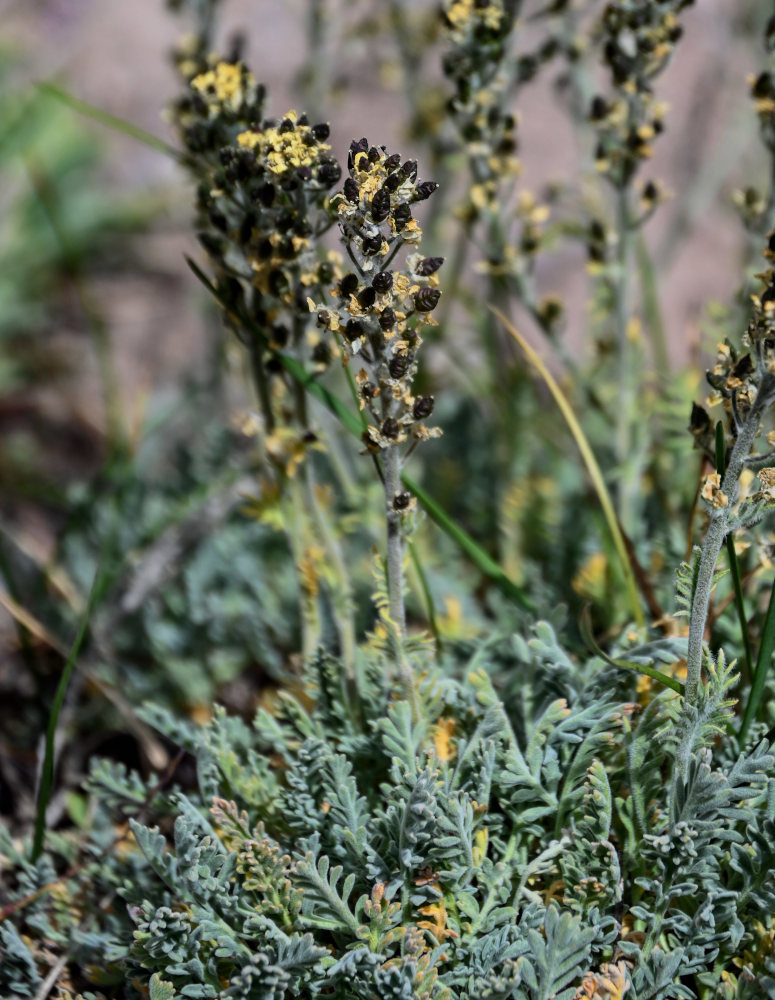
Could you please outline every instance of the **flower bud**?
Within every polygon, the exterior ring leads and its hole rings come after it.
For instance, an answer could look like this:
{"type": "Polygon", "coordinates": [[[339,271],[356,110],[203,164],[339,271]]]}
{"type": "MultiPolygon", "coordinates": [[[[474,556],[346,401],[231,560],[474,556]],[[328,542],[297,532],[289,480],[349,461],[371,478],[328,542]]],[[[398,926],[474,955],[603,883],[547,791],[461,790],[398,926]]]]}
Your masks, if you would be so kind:
{"type": "Polygon", "coordinates": [[[353,204],[357,204],[360,198],[360,194],[358,186],[354,180],[348,177],[344,183],[343,192],[347,200],[353,204]]]}
{"type": "Polygon", "coordinates": [[[396,314],[392,309],[387,308],[380,313],[379,324],[383,331],[389,331],[395,325],[396,319],[396,314]]]}
{"type": "Polygon", "coordinates": [[[419,397],[415,400],[412,413],[414,420],[423,420],[430,416],[434,408],[435,401],[433,396],[428,395],[419,397]]]}
{"type": "Polygon", "coordinates": [[[438,289],[427,287],[421,289],[414,295],[414,301],[415,309],[419,312],[430,312],[435,308],[439,301],[441,293],[438,289]]]}
{"type": "Polygon", "coordinates": [[[433,181],[425,181],[418,185],[416,191],[416,201],[422,201],[428,199],[435,191],[438,187],[438,183],[433,181]]]}
{"type": "Polygon", "coordinates": [[[365,254],[372,255],[379,253],[382,247],[382,236],[378,234],[372,237],[367,237],[362,240],[363,251],[365,254]]]}
{"type": "Polygon", "coordinates": [[[389,174],[393,173],[399,166],[401,162],[401,157],[399,153],[395,153],[389,156],[388,156],[383,165],[385,172],[389,174]]]}
{"type": "Polygon", "coordinates": [[[371,207],[371,213],[373,218],[376,223],[380,223],[386,219],[390,212],[391,205],[389,192],[383,187],[373,196],[371,207]]]}
{"type": "Polygon", "coordinates": [[[389,291],[393,284],[393,274],[389,270],[376,274],[372,281],[372,286],[378,294],[384,294],[389,291]]]}
{"type": "Polygon", "coordinates": [[[440,257],[426,257],[419,261],[415,268],[416,274],[425,277],[430,276],[438,270],[444,262],[444,258],[440,257]]]}
{"type": "Polygon", "coordinates": [[[357,296],[358,305],[364,310],[369,309],[374,304],[376,297],[376,290],[371,286],[367,286],[360,291],[357,296]]]}
{"type": "Polygon", "coordinates": [[[340,286],[340,293],[342,297],[348,297],[352,294],[354,294],[358,287],[358,278],[354,273],[350,272],[341,279],[340,286]]]}
{"type": "Polygon", "coordinates": [[[395,379],[402,379],[406,374],[409,367],[409,359],[405,356],[401,355],[397,355],[392,357],[388,365],[391,377],[395,379]]]}

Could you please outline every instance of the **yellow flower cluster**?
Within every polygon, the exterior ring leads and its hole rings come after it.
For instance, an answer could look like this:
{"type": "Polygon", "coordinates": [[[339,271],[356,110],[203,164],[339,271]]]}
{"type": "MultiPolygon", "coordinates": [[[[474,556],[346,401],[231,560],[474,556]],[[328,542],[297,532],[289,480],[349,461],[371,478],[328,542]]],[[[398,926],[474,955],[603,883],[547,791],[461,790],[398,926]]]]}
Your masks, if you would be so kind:
{"type": "Polygon", "coordinates": [[[223,108],[234,112],[238,111],[246,96],[246,89],[254,86],[255,82],[254,77],[240,65],[220,61],[214,68],[195,77],[191,82],[191,86],[203,96],[210,103],[217,103],[223,108]],[[215,102],[208,100],[214,98],[215,102]]]}
{"type": "Polygon", "coordinates": [[[270,171],[276,174],[282,174],[289,170],[304,166],[311,166],[316,163],[321,152],[330,149],[330,145],[314,140],[310,126],[298,124],[298,114],[294,109],[286,113],[280,126],[267,129],[261,132],[247,131],[241,133],[236,137],[240,147],[257,150],[264,159],[270,171]],[[284,123],[291,122],[290,128],[284,123]]]}
{"type": "Polygon", "coordinates": [[[478,8],[473,0],[452,0],[444,4],[444,10],[450,30],[454,32],[465,33],[476,21],[497,32],[505,15],[502,3],[498,2],[490,3],[484,8],[478,8]]]}

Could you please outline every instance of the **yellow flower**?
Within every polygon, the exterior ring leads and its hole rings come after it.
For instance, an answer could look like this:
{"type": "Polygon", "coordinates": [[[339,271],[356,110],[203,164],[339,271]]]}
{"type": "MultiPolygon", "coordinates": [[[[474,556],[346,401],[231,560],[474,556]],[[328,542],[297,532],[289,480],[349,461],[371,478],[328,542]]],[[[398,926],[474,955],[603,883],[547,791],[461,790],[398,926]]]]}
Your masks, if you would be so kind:
{"type": "Polygon", "coordinates": [[[224,107],[232,111],[237,111],[244,100],[246,87],[252,87],[255,82],[254,77],[243,69],[240,65],[220,62],[213,69],[199,75],[191,81],[191,86],[207,99],[213,97],[224,107]]]}

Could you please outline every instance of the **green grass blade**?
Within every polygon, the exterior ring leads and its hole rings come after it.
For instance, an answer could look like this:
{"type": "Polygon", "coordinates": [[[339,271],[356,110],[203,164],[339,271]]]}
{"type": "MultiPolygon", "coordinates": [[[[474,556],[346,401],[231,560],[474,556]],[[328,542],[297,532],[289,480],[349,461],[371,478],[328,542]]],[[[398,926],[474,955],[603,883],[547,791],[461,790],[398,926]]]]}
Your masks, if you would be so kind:
{"type": "Polygon", "coordinates": [[[635,621],[640,628],[645,628],[645,620],[634,574],[625,543],[613,505],[601,471],[590,445],[568,399],[540,357],[504,315],[498,309],[492,309],[536,369],[554,398],[574,438],[596,492],[623,571],[632,612],[635,621]]]}
{"type": "Polygon", "coordinates": [[[42,853],[46,824],[46,813],[50,800],[53,783],[56,732],[59,718],[69,683],[88,625],[93,607],[98,597],[100,573],[99,567],[96,572],[87,604],[80,621],[76,636],[63,670],[55,694],[50,713],[45,742],[44,756],[37,798],[35,827],[30,859],[34,864],[42,853]]]}
{"type": "Polygon", "coordinates": [[[47,81],[40,81],[35,85],[41,93],[54,98],[73,110],[115,131],[125,135],[157,151],[178,161],[182,159],[181,152],[160,138],[140,127],[76,97],[57,85],[47,81]]]}
{"type": "MultiPolygon", "coordinates": [[[[733,536],[730,532],[726,537],[725,542],[731,572],[736,608],[740,624],[744,650],[744,679],[750,683],[754,673],[751,643],[744,601],[741,575],[733,536]]],[[[720,420],[716,426],[716,470],[723,480],[726,469],[724,430],[723,425],[720,420]]]]}
{"type": "Polygon", "coordinates": [[[409,554],[414,569],[417,575],[425,603],[428,620],[434,639],[436,653],[441,654],[443,647],[443,643],[436,616],[436,610],[435,605],[426,574],[419,555],[413,541],[409,542],[409,554]]]}
{"type": "Polygon", "coordinates": [[[461,549],[485,576],[489,578],[504,594],[525,610],[534,611],[535,607],[520,587],[508,576],[494,559],[475,542],[473,538],[451,519],[437,502],[414,480],[407,473],[402,473],[402,482],[416,497],[431,518],[461,549]]]}
{"type": "Polygon", "coordinates": [[[767,676],[775,648],[775,582],[771,592],[756,663],[753,673],[753,680],[740,728],[739,737],[741,744],[746,738],[751,724],[756,716],[764,694],[767,676]]]}
{"type": "Polygon", "coordinates": [[[614,659],[608,656],[596,643],[593,635],[588,605],[585,606],[579,619],[580,632],[583,640],[593,652],[607,663],[615,667],[632,671],[639,674],[647,676],[663,684],[682,696],[685,688],[678,680],[665,674],[653,667],[621,659],[614,659]]]}
{"type": "MultiPolygon", "coordinates": [[[[434,522],[460,547],[483,574],[487,577],[510,599],[528,611],[534,611],[535,607],[523,591],[475,541],[467,532],[454,522],[438,503],[407,474],[402,472],[402,482],[416,497],[434,522]]],[[[361,420],[334,394],[318,382],[314,374],[307,372],[299,361],[277,352],[276,356],[288,374],[331,411],[349,431],[360,439],[363,431],[361,420]]],[[[187,263],[197,278],[229,313],[229,305],[219,290],[196,263],[186,256],[187,263]]],[[[232,314],[235,319],[263,341],[264,333],[245,316],[232,314]]]]}

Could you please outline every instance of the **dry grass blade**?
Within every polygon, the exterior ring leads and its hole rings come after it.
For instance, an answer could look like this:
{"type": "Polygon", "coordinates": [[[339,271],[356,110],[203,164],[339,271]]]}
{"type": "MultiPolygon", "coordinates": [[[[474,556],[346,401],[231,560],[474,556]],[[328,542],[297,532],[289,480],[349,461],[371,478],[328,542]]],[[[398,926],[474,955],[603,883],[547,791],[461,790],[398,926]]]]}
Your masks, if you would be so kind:
{"type": "Polygon", "coordinates": [[[590,445],[568,399],[540,357],[527,342],[503,313],[493,308],[492,310],[525,354],[547,386],[556,402],[575,440],[597,495],[624,573],[630,603],[634,620],[640,628],[645,628],[645,620],[632,567],[627,553],[627,549],[610,496],[601,471],[590,445]]]}

